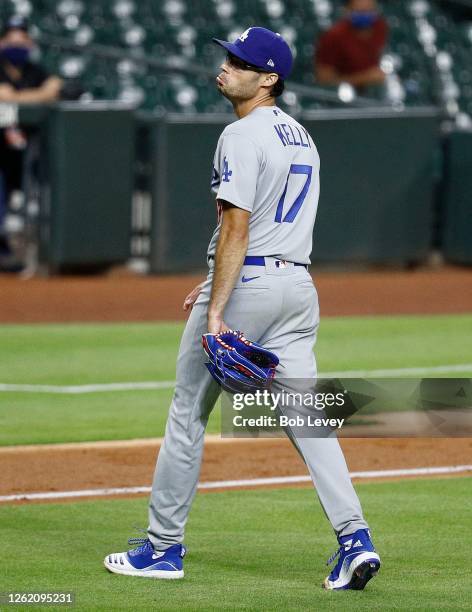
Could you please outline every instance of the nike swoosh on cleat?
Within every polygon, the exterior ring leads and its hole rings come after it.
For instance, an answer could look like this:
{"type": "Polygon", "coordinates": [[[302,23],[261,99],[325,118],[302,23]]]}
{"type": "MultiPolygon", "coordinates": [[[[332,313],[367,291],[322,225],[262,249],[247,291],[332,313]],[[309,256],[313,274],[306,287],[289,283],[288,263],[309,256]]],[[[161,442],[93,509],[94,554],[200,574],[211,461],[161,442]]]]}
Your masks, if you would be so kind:
{"type": "Polygon", "coordinates": [[[247,278],[244,276],[242,278],[242,282],[245,283],[249,282],[258,278],[260,278],[260,276],[256,276],[247,278]]]}

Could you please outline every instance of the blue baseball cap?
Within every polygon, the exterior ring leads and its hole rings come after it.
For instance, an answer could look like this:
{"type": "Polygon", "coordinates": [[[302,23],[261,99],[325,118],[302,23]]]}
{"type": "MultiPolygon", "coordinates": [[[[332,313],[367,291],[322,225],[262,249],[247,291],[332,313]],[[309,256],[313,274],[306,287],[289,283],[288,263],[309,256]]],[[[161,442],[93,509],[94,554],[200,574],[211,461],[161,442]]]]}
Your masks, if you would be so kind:
{"type": "Polygon", "coordinates": [[[281,35],[265,28],[261,27],[250,27],[241,34],[233,43],[213,38],[213,41],[225,48],[228,52],[251,65],[256,67],[264,71],[277,73],[284,80],[288,77],[292,69],[293,59],[292,53],[289,46],[281,35]]]}
{"type": "Polygon", "coordinates": [[[28,32],[28,24],[27,20],[23,17],[19,15],[13,15],[6,21],[2,29],[1,34],[2,36],[11,30],[16,30],[16,29],[28,32]]]}

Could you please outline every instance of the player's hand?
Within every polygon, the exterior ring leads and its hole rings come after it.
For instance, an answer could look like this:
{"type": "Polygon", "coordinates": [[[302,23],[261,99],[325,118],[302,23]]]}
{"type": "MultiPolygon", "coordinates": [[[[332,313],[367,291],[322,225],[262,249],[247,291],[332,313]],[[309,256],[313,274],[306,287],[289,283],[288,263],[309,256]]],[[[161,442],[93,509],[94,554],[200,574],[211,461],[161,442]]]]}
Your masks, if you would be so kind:
{"type": "Polygon", "coordinates": [[[208,333],[214,334],[218,334],[229,330],[230,329],[223,320],[222,316],[208,313],[208,333]]]}
{"type": "Polygon", "coordinates": [[[192,309],[194,304],[201,292],[204,284],[204,282],[202,282],[193,289],[187,296],[184,301],[183,306],[183,311],[187,311],[192,309]]]}

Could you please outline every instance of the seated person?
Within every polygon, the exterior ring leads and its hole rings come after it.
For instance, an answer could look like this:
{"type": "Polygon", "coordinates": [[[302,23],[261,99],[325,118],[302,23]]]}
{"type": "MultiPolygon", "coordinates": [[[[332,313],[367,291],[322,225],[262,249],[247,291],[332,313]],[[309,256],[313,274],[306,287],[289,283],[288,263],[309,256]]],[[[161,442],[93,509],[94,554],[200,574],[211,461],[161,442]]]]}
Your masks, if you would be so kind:
{"type": "Polygon", "coordinates": [[[41,66],[30,61],[30,53],[35,44],[29,34],[26,22],[21,17],[13,17],[7,23],[0,37],[0,102],[27,103],[45,103],[54,101],[59,98],[62,82],[58,77],[49,75],[41,66]]]}
{"type": "Polygon", "coordinates": [[[379,65],[382,53],[386,43],[388,32],[387,24],[379,12],[376,0],[346,0],[346,16],[337,22],[326,32],[320,37],[315,54],[315,78],[318,83],[323,85],[336,85],[342,82],[349,82],[361,95],[368,86],[384,84],[385,76],[379,65]]]}
{"type": "MultiPolygon", "coordinates": [[[[6,24],[0,36],[0,103],[26,104],[24,103],[38,104],[52,102],[59,98],[62,85],[61,79],[55,76],[50,75],[39,65],[30,61],[31,50],[34,46],[34,42],[29,34],[26,22],[20,17],[12,17],[6,24]]],[[[18,126],[14,125],[0,130],[0,261],[2,256],[10,254],[8,242],[3,225],[12,191],[21,190],[24,153],[27,144],[28,134],[18,126]]]]}

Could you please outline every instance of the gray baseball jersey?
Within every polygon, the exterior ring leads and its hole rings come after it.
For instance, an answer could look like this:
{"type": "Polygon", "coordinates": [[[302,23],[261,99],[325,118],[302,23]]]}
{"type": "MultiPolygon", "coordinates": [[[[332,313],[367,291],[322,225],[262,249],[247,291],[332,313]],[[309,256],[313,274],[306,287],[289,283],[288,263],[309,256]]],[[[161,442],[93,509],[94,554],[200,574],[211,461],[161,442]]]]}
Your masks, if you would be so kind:
{"type": "MultiPolygon", "coordinates": [[[[309,264],[312,247],[312,237],[318,203],[320,186],[319,177],[320,162],[317,150],[308,132],[297,121],[276,107],[257,107],[248,115],[226,127],[219,139],[214,159],[211,187],[217,198],[228,202],[251,213],[249,223],[249,241],[247,256],[270,256],[297,263],[309,264]]],[[[209,246],[208,255],[214,256],[219,234],[221,214],[209,246]]]]}

